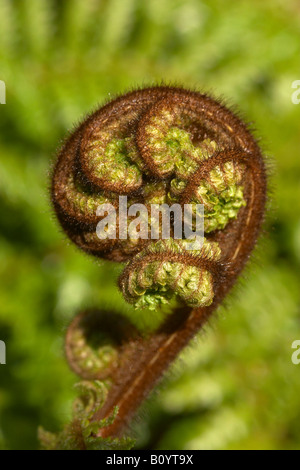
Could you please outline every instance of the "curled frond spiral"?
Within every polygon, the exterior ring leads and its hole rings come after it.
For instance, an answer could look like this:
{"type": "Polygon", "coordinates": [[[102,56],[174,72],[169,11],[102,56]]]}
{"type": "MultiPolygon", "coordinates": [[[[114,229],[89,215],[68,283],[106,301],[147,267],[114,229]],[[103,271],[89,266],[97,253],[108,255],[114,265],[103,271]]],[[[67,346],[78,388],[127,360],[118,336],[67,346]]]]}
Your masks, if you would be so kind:
{"type": "MultiPolygon", "coordinates": [[[[115,436],[119,434],[136,408],[178,353],[201,327],[232,287],[254,248],[264,217],[266,197],[266,177],[265,164],[258,144],[246,125],[236,114],[217,101],[204,94],[175,87],[158,86],[130,92],[106,104],[82,122],[67,139],[60,152],[52,177],[52,200],[59,222],[70,239],[82,250],[97,257],[127,263],[118,283],[125,299],[137,308],[145,307],[153,309],[174,300],[174,313],[167,318],[160,327],[147,338],[137,335],[130,336],[125,346],[122,342],[130,330],[105,314],[85,313],[75,319],[67,333],[66,353],[72,368],[84,378],[101,379],[110,377],[113,383],[103,407],[95,412],[92,421],[98,421],[111,415],[116,406],[119,411],[112,424],[99,431],[98,436],[115,436]],[[120,196],[126,196],[127,209],[134,204],[142,204],[148,209],[152,204],[179,205],[183,210],[187,204],[191,205],[194,222],[197,204],[204,205],[204,242],[201,248],[188,251],[186,239],[179,240],[174,233],[174,216],[171,223],[169,240],[163,239],[159,222],[157,239],[151,239],[151,219],[146,221],[146,236],[136,237],[129,229],[127,237],[122,236],[119,214],[120,196]],[[97,235],[97,225],[105,215],[98,216],[97,207],[102,204],[109,204],[117,210],[117,229],[115,235],[100,239],[97,235]],[[90,331],[104,334],[102,343],[91,346],[90,331]]],[[[130,213],[127,220],[132,221],[130,213]]]]}

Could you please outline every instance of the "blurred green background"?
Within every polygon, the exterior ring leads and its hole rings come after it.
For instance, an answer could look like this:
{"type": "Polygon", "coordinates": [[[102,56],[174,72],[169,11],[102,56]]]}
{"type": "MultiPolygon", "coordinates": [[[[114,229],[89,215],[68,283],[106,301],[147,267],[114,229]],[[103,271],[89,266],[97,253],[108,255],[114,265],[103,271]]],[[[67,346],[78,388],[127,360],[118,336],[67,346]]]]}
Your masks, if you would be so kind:
{"type": "Polygon", "coordinates": [[[271,157],[271,201],[265,236],[255,258],[239,285],[207,329],[183,354],[141,413],[135,425],[138,436],[136,448],[169,449],[300,449],[300,367],[291,363],[291,343],[300,337],[300,154],[300,105],[291,104],[292,82],[300,78],[300,9],[298,0],[201,1],[197,0],[0,0],[0,79],[6,82],[8,104],[0,106],[0,273],[0,338],[7,344],[7,365],[0,365],[0,447],[11,449],[38,449],[36,430],[39,424],[52,431],[58,430],[68,420],[74,393],[72,387],[77,379],[68,369],[63,356],[63,333],[69,321],[82,306],[94,305],[113,308],[134,316],[141,326],[151,323],[151,318],[126,306],[114,285],[120,268],[107,262],[99,263],[83,254],[69,243],[59,229],[51,209],[48,196],[49,172],[57,147],[68,129],[89,111],[109,97],[133,87],[163,81],[199,88],[226,97],[229,103],[237,105],[247,120],[254,122],[265,153],[271,157]]]}

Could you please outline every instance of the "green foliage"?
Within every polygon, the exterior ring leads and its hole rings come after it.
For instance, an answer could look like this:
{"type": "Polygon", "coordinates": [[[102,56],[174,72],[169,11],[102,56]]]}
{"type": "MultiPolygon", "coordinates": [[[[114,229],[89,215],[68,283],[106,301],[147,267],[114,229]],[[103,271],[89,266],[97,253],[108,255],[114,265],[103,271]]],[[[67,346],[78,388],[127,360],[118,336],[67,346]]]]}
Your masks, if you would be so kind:
{"type": "Polygon", "coordinates": [[[44,450],[116,450],[120,449],[127,450],[131,449],[134,445],[134,440],[126,437],[118,439],[96,437],[99,430],[113,423],[118,413],[118,409],[115,409],[113,415],[98,422],[92,422],[92,415],[103,406],[107,390],[103,382],[97,381],[83,381],[75,385],[80,395],[74,402],[73,411],[73,419],[60,433],[56,434],[51,433],[45,430],[41,427],[38,430],[38,435],[41,445],[44,450]]]}
{"type": "MultiPolygon", "coordinates": [[[[154,311],[136,311],[125,303],[114,284],[122,268],[108,262],[96,263],[70,245],[58,229],[50,208],[47,191],[49,162],[66,131],[99,103],[116,93],[123,92],[128,88],[164,80],[215,91],[238,105],[248,120],[254,121],[265,147],[276,163],[273,180],[275,189],[263,249],[228,304],[229,308],[221,308],[214,327],[187,349],[160,391],[149,403],[143,422],[136,425],[137,447],[168,449],[225,448],[300,448],[299,367],[291,363],[291,342],[299,338],[300,199],[299,128],[300,107],[291,103],[292,81],[299,79],[299,6],[296,0],[237,1],[233,2],[189,0],[71,0],[0,0],[0,79],[5,81],[7,89],[6,105],[0,105],[0,205],[0,338],[7,344],[7,365],[0,365],[0,446],[9,449],[38,448],[37,429],[39,424],[56,432],[69,422],[75,377],[68,369],[62,350],[62,339],[66,325],[81,306],[94,305],[123,312],[142,329],[154,328],[159,318],[154,311]]],[[[130,447],[130,443],[93,442],[88,444],[89,448],[130,447]]],[[[54,437],[44,432],[44,440],[54,437]]]]}

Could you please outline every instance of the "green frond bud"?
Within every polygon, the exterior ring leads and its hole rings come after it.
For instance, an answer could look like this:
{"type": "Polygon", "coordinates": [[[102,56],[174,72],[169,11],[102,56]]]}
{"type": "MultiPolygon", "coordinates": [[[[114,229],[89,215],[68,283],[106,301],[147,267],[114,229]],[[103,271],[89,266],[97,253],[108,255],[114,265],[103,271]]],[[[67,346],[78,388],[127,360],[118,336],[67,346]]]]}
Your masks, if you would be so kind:
{"type": "Polygon", "coordinates": [[[67,331],[65,343],[66,356],[73,371],[83,378],[91,380],[96,379],[104,379],[112,376],[119,364],[119,356],[122,345],[127,339],[135,335],[135,330],[131,324],[123,317],[112,312],[106,312],[95,310],[88,310],[76,316],[67,331]]]}
{"type": "Polygon", "coordinates": [[[186,248],[187,240],[161,240],[151,244],[137,256],[135,260],[127,266],[120,280],[121,289],[127,301],[134,304],[135,308],[147,308],[152,310],[170,302],[174,297],[188,306],[197,308],[207,306],[212,303],[214,295],[212,274],[209,270],[208,260],[212,262],[218,260],[221,254],[219,247],[215,242],[211,243],[206,240],[203,246],[200,250],[189,252],[186,248]]]}

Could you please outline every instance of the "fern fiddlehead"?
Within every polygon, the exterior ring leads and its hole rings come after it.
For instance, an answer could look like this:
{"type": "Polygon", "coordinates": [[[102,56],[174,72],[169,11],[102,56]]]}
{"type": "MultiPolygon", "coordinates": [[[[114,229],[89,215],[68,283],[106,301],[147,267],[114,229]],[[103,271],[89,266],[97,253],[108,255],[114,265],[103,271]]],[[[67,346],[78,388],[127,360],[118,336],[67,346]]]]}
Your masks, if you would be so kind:
{"type": "Polygon", "coordinates": [[[90,432],[99,438],[119,436],[138,406],[159,379],[170,363],[206,321],[231,289],[249,257],[258,237],[264,216],[266,196],[266,170],[259,146],[245,124],[232,112],[218,102],[203,94],[174,87],[158,86],[130,92],[105,105],[89,117],[72,133],[61,150],[53,173],[52,186],[52,200],[59,221],[70,239],[83,250],[98,257],[127,263],[119,281],[119,286],[126,300],[139,308],[155,309],[168,302],[174,302],[174,310],[150,336],[144,338],[131,326],[102,312],[86,312],[73,321],[67,334],[66,347],[67,357],[73,370],[87,380],[109,379],[108,392],[104,403],[91,414],[90,423],[97,423],[109,418],[117,408],[118,412],[110,424],[90,432]],[[118,218],[116,236],[99,239],[96,232],[98,220],[97,207],[102,204],[110,204],[118,210],[120,202],[119,196],[127,196],[127,206],[141,203],[148,207],[152,204],[177,204],[184,208],[186,204],[191,204],[195,216],[195,204],[204,204],[204,245],[199,249],[187,250],[186,241],[174,237],[174,226],[171,239],[162,240],[160,224],[156,240],[146,237],[122,236],[121,222],[118,218]],[[110,337],[92,350],[84,341],[90,329],[95,336],[105,333],[110,337]]]}

